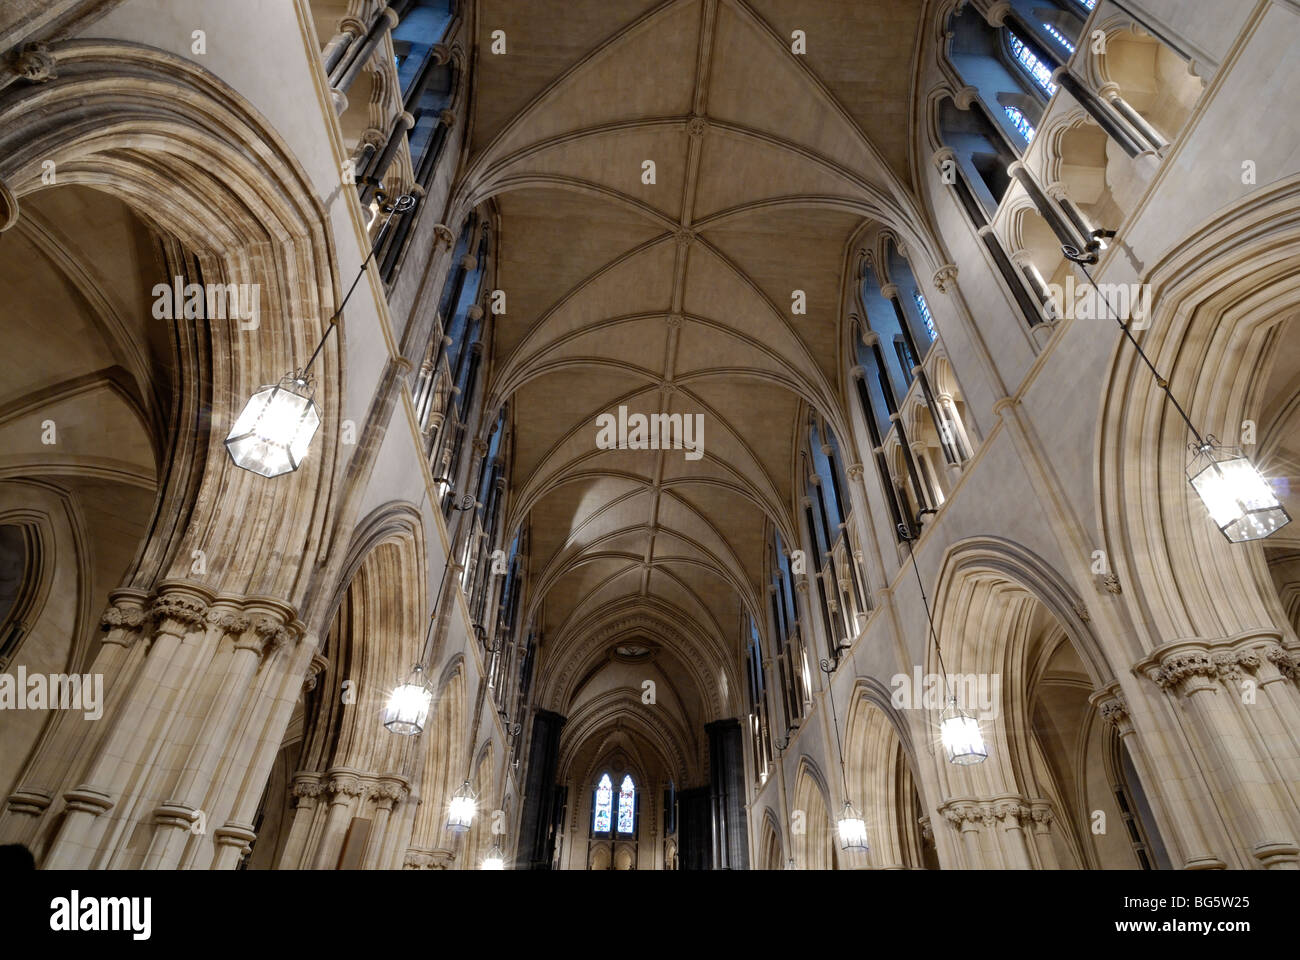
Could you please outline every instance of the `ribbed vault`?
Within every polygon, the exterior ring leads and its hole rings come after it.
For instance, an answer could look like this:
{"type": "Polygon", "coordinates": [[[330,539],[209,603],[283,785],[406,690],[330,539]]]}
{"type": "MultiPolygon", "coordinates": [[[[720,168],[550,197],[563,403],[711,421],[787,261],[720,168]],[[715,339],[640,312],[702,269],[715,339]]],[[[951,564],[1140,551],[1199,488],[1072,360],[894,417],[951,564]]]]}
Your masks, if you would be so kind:
{"type": "Polygon", "coordinates": [[[550,708],[567,713],[575,704],[574,677],[606,654],[601,628],[609,611],[644,619],[645,637],[665,650],[703,712],[692,723],[735,712],[746,611],[762,622],[764,541],[772,526],[794,542],[799,427],[810,406],[822,412],[838,436],[848,435],[842,400],[841,325],[847,244],[868,220],[914,225],[915,207],[908,186],[908,108],[921,1],[596,0],[528,3],[482,0],[477,12],[481,41],[467,164],[452,201],[463,211],[491,199],[501,220],[496,285],[507,293],[507,312],[496,319],[489,405],[512,399],[518,435],[513,460],[511,523],[530,526],[531,619],[544,640],[540,666],[550,708]],[[703,415],[703,452],[697,459],[680,450],[602,449],[596,444],[598,415],[628,413],[703,415]],[[506,53],[487,52],[494,30],[505,31],[506,53]],[[794,30],[807,36],[807,54],[791,53],[794,30]],[[807,299],[806,314],[791,311],[796,289],[807,299]]]}

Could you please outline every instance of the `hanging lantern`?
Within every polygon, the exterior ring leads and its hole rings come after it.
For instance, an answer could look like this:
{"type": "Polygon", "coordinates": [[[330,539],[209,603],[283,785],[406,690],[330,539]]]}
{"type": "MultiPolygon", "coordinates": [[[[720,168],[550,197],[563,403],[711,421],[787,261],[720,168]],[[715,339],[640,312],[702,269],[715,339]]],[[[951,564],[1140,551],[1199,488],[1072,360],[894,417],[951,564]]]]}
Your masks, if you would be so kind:
{"type": "Polygon", "coordinates": [[[977,720],[965,713],[958,706],[955,696],[948,703],[940,718],[940,728],[941,740],[946,753],[948,762],[960,765],[979,763],[987,758],[987,749],[977,720]]]}
{"type": "Polygon", "coordinates": [[[382,724],[392,733],[410,736],[420,734],[424,727],[433,697],[433,693],[424,676],[421,666],[417,664],[410,675],[393,689],[388,698],[382,713],[382,724]]]}
{"type": "Polygon", "coordinates": [[[321,420],[319,411],[312,399],[312,382],[302,376],[288,375],[275,385],[262,386],[250,399],[234,423],[225,441],[228,452],[237,466],[268,478],[296,470],[304,459],[321,420]]]}
{"type": "Polygon", "coordinates": [[[1291,521],[1290,515],[1281,504],[1272,487],[1252,463],[1235,448],[1217,445],[1214,437],[1208,435],[1203,443],[1192,445],[1195,455],[1187,470],[1188,480],[1204,504],[1215,524],[1230,542],[1237,543],[1266,538],[1291,521]]]}
{"type": "Polygon", "coordinates": [[[472,789],[468,778],[456,792],[451,800],[446,828],[455,833],[462,833],[468,831],[472,823],[476,810],[476,795],[472,789]]]}
{"type": "Polygon", "coordinates": [[[481,870],[505,870],[504,855],[499,845],[493,844],[488,853],[483,860],[481,864],[481,870]]]}
{"type": "Polygon", "coordinates": [[[846,801],[838,823],[838,830],[842,849],[849,851],[860,851],[865,853],[868,849],[867,836],[865,822],[859,815],[850,802],[846,801]]]}

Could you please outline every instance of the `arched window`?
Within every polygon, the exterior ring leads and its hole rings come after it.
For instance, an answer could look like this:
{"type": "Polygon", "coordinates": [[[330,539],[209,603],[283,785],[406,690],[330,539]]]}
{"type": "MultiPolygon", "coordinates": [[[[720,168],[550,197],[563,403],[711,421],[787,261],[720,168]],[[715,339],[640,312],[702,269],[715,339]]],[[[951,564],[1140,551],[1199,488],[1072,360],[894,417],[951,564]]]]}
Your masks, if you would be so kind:
{"type": "Polygon", "coordinates": [[[611,824],[612,798],[612,783],[608,773],[602,775],[597,787],[594,809],[593,826],[593,831],[597,833],[609,833],[611,824]]]}
{"type": "Polygon", "coordinates": [[[1034,52],[1024,40],[1012,31],[1007,30],[1007,40],[1013,58],[1043,93],[1050,98],[1057,90],[1057,84],[1051,81],[1052,68],[1034,52]]]}
{"type": "Polygon", "coordinates": [[[1005,105],[1004,111],[1026,143],[1031,142],[1035,134],[1035,129],[1022,112],[1017,108],[1010,105],[1005,105]]]}
{"type": "Polygon", "coordinates": [[[921,317],[926,330],[932,342],[937,338],[937,334],[932,315],[924,296],[918,291],[914,291],[913,296],[919,313],[921,317]]]}
{"type": "Polygon", "coordinates": [[[1042,26],[1047,33],[1071,54],[1075,52],[1075,45],[1059,30],[1050,23],[1043,22],[1042,26]]]}
{"type": "Polygon", "coordinates": [[[632,836],[636,831],[635,805],[636,801],[634,780],[629,773],[624,775],[618,790],[616,809],[613,783],[610,774],[607,772],[602,774],[596,789],[593,807],[593,834],[611,834],[611,827],[619,835],[632,836]]]}
{"type": "Polygon", "coordinates": [[[618,813],[617,824],[618,832],[622,834],[630,834],[634,832],[634,819],[635,797],[634,783],[630,774],[626,774],[621,782],[618,803],[618,813]]]}

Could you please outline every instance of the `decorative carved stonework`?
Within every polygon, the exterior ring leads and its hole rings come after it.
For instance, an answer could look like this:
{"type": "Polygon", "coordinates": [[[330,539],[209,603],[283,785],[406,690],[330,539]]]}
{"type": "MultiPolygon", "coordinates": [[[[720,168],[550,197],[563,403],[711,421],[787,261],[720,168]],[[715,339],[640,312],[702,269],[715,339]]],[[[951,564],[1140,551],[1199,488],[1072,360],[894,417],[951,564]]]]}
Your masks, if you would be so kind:
{"type": "Polygon", "coordinates": [[[149,612],[151,618],[159,623],[160,629],[169,622],[176,624],[183,628],[191,628],[204,625],[208,606],[196,598],[173,594],[157,597],[150,607],[149,612]]]}
{"type": "Polygon", "coordinates": [[[950,292],[950,286],[955,286],[955,282],[958,274],[958,268],[952,264],[945,264],[938,269],[934,275],[933,280],[935,286],[940,292],[945,294],[950,292]]]}
{"type": "Polygon", "coordinates": [[[18,76],[30,82],[43,82],[57,77],[57,65],[48,44],[40,42],[25,43],[11,58],[10,68],[18,76]]]}
{"type": "Polygon", "coordinates": [[[104,630],[119,628],[134,630],[139,629],[145,621],[145,611],[137,606],[127,606],[116,604],[107,609],[101,617],[101,625],[104,630]]]}
{"type": "Polygon", "coordinates": [[[1160,665],[1150,671],[1150,678],[1163,689],[1173,687],[1191,678],[1199,676],[1213,678],[1217,673],[1217,666],[1206,652],[1189,652],[1169,657],[1162,661],[1160,665]]]}
{"type": "Polygon", "coordinates": [[[1099,709],[1101,718],[1108,723],[1118,728],[1129,715],[1126,701],[1117,693],[1115,696],[1101,703],[1099,709]]]}
{"type": "Polygon", "coordinates": [[[364,787],[355,777],[347,776],[334,776],[328,782],[328,789],[331,795],[335,798],[335,802],[346,802],[347,799],[361,796],[364,792],[364,787]]]}
{"type": "Polygon", "coordinates": [[[703,116],[692,116],[687,124],[687,134],[693,138],[698,138],[703,136],[707,132],[709,125],[707,118],[703,116]]]}
{"type": "Polygon", "coordinates": [[[252,625],[253,631],[260,638],[264,655],[269,655],[281,647],[289,644],[293,638],[293,634],[290,630],[274,620],[269,618],[257,618],[252,625]]]}
{"type": "Polygon", "coordinates": [[[308,807],[313,806],[317,800],[325,791],[325,786],[315,779],[301,779],[295,781],[290,791],[295,800],[295,807],[308,807]]]}
{"type": "Polygon", "coordinates": [[[1275,644],[1268,647],[1264,657],[1277,668],[1280,673],[1291,679],[1297,679],[1298,664],[1297,659],[1280,646],[1275,644]]]}

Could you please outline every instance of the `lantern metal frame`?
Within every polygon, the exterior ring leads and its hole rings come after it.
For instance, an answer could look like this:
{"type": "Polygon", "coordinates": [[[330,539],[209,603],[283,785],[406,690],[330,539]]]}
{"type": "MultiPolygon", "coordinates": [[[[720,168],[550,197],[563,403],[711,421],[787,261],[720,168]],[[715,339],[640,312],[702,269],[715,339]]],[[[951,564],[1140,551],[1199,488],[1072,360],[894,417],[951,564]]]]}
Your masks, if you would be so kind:
{"type": "Polygon", "coordinates": [[[1267,481],[1249,459],[1235,446],[1221,444],[1213,434],[1207,434],[1202,441],[1187,444],[1192,457],[1185,471],[1189,482],[1210,514],[1211,519],[1229,542],[1238,543],[1267,538],[1293,519],[1267,481]],[[1237,515],[1221,523],[1197,481],[1211,471],[1223,483],[1230,482],[1224,471],[1224,464],[1242,462],[1258,483],[1260,495],[1248,500],[1237,491],[1226,494],[1237,505],[1237,515]],[[1244,533],[1251,535],[1233,535],[1244,533]]]}
{"type": "Polygon", "coordinates": [[[477,813],[477,793],[473,790],[470,779],[466,778],[454,794],[449,805],[446,829],[459,835],[468,832],[477,813]],[[468,816],[461,816],[460,811],[468,805],[468,816]]]}
{"type": "Polygon", "coordinates": [[[947,705],[940,715],[941,740],[948,762],[957,765],[969,765],[982,762],[988,758],[988,748],[978,724],[978,720],[960,708],[955,696],[948,699],[947,705]],[[961,736],[953,736],[951,732],[955,725],[961,736]],[[974,729],[974,736],[970,735],[972,725],[974,729]]]}
{"type": "Polygon", "coordinates": [[[1223,447],[1212,434],[1202,435],[1171,390],[1168,380],[1160,374],[1133,334],[1129,321],[1122,320],[1089,271],[1087,266],[1098,263],[1099,238],[1112,238],[1117,234],[1110,230],[1093,230],[1088,244],[1082,249],[1070,244],[1063,244],[1061,249],[1065,257],[1078,266],[1130,343],[1194,438],[1189,445],[1194,457],[1186,469],[1189,482],[1216,526],[1231,544],[1267,538],[1293,520],[1274,493],[1273,504],[1262,508],[1251,508],[1236,495],[1241,515],[1223,525],[1215,518],[1206,497],[1194,482],[1191,469],[1201,459],[1209,461],[1203,469],[1215,469],[1222,473],[1217,464],[1239,459],[1245,462],[1258,480],[1267,487],[1268,482],[1253,463],[1234,447],[1223,447]],[[1256,513],[1274,510],[1280,512],[1282,519],[1266,532],[1257,527],[1258,536],[1233,537],[1226,528],[1250,521],[1256,513]],[[1236,456],[1215,461],[1215,450],[1233,450],[1236,456]]]}
{"type": "MultiPolygon", "coordinates": [[[[411,673],[395,687],[384,707],[384,714],[393,708],[393,699],[401,688],[412,686],[421,686],[428,694],[423,720],[427,720],[428,711],[436,694],[424,671],[424,665],[427,659],[435,623],[437,619],[439,603],[435,603],[435,608],[431,613],[419,659],[413,666],[411,673]]],[[[390,732],[400,735],[419,735],[423,731],[424,721],[417,725],[405,724],[406,729],[395,729],[394,721],[384,720],[383,724],[390,732]]]]}
{"type": "Polygon", "coordinates": [[[494,842],[492,846],[481,862],[480,867],[481,870],[505,870],[505,856],[499,844],[494,842]]]}
{"type": "MultiPolygon", "coordinates": [[[[311,390],[306,396],[297,390],[288,391],[309,401],[302,415],[314,410],[317,421],[308,440],[308,447],[322,420],[319,409],[314,402],[315,380],[310,371],[330,335],[336,329],[340,317],[362,277],[381,246],[394,216],[408,211],[416,205],[416,198],[410,194],[402,194],[391,199],[381,191],[375,195],[381,209],[387,216],[372,246],[338,307],[326,323],[324,332],[303,368],[288,372],[275,384],[261,386],[253,393],[232,424],[232,434],[226,437],[225,445],[233,463],[238,467],[268,479],[297,471],[306,453],[305,449],[302,457],[290,457],[290,468],[270,475],[247,466],[238,459],[231,445],[252,435],[251,429],[237,436],[233,436],[233,430],[255,399],[268,389],[273,390],[272,397],[287,384],[311,390]]],[[[262,421],[260,416],[251,426],[255,426],[262,421]]],[[[269,400],[262,413],[271,408],[269,400]]]]}
{"type": "MultiPolygon", "coordinates": [[[[939,668],[942,688],[947,695],[949,686],[941,649],[924,585],[914,553],[915,538],[905,523],[899,523],[896,528],[900,540],[908,543],[908,551],[926,614],[930,638],[934,647],[939,668]]],[[[972,751],[968,754],[971,759],[955,760],[949,755],[949,762],[960,765],[982,762],[988,755],[987,745],[979,728],[977,719],[957,708],[957,712],[967,720],[974,724],[982,751],[972,751]]],[[[940,714],[940,731],[942,736],[944,721],[948,712],[946,707],[940,714]]],[[[956,696],[948,697],[949,706],[956,707],[956,696]]]]}
{"type": "Polygon", "coordinates": [[[832,676],[838,664],[824,658],[819,661],[819,667],[827,676],[827,690],[833,718],[845,800],[844,807],[837,822],[837,832],[843,850],[854,852],[865,852],[869,849],[865,821],[857,812],[850,800],[846,769],[833,692],[832,676]],[[852,829],[852,834],[844,825],[848,813],[859,826],[852,829]]]}

